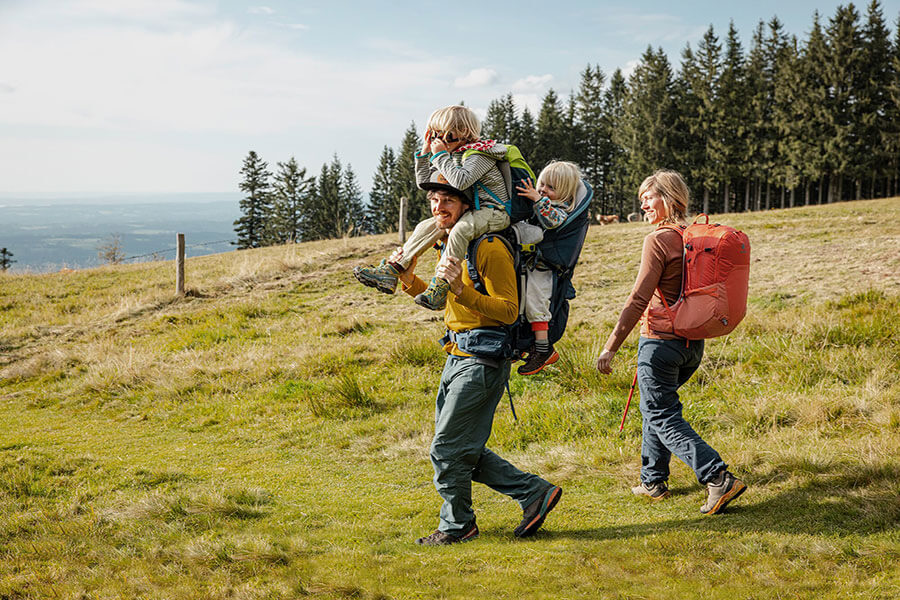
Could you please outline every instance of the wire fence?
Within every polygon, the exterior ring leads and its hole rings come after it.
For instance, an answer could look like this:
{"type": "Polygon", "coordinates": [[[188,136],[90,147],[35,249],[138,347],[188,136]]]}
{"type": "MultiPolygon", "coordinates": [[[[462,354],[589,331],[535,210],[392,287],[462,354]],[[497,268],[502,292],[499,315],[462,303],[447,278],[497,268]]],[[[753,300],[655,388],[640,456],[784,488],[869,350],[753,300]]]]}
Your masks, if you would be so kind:
{"type": "MultiPolygon", "coordinates": [[[[166,249],[158,250],[143,254],[122,258],[120,262],[124,262],[148,257],[161,258],[163,254],[170,252],[176,252],[178,248],[168,248],[166,249]]],[[[198,243],[185,246],[186,249],[191,248],[215,245],[225,243],[234,244],[238,241],[235,239],[225,239],[227,240],[222,240],[198,243]]]]}

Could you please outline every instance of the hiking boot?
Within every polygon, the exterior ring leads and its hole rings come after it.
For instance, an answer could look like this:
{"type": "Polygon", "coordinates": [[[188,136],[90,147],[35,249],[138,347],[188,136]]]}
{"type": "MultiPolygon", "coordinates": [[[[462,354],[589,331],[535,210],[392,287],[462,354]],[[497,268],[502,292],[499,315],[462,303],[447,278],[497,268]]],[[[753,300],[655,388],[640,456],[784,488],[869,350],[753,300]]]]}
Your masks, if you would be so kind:
{"type": "Polygon", "coordinates": [[[662,500],[670,496],[670,492],[665,482],[663,481],[649,484],[643,482],[639,485],[631,488],[631,490],[634,495],[647,497],[653,501],[657,501],[662,500]]]}
{"type": "Polygon", "coordinates": [[[523,510],[523,518],[519,525],[514,529],[514,535],[519,538],[533,535],[542,525],[547,515],[555,506],[561,497],[562,489],[558,486],[550,485],[545,491],[543,495],[534,501],[527,507],[523,510]]]}
{"type": "Polygon", "coordinates": [[[354,267],[353,272],[354,276],[362,283],[367,286],[376,288],[378,291],[389,294],[393,294],[398,284],[400,272],[392,265],[383,259],[377,267],[354,267]]]}
{"type": "Polygon", "coordinates": [[[441,278],[435,278],[433,277],[427,289],[415,297],[415,303],[426,308],[437,311],[445,308],[447,296],[449,289],[449,283],[445,280],[441,278]]]}
{"type": "Polygon", "coordinates": [[[524,364],[518,367],[517,372],[520,375],[532,375],[540,372],[543,368],[556,362],[560,358],[558,353],[551,344],[547,352],[540,352],[533,350],[530,352],[524,364]]]}
{"type": "Polygon", "coordinates": [[[477,525],[473,519],[470,527],[464,532],[458,536],[450,534],[437,530],[428,536],[416,539],[416,544],[426,546],[434,546],[447,545],[471,541],[479,536],[479,531],[477,525]]]}
{"type": "Polygon", "coordinates": [[[700,509],[702,513],[709,515],[716,514],[720,512],[733,500],[742,494],[746,489],[746,485],[740,480],[736,478],[729,471],[724,471],[718,476],[717,480],[712,481],[707,484],[707,501],[700,509]]]}

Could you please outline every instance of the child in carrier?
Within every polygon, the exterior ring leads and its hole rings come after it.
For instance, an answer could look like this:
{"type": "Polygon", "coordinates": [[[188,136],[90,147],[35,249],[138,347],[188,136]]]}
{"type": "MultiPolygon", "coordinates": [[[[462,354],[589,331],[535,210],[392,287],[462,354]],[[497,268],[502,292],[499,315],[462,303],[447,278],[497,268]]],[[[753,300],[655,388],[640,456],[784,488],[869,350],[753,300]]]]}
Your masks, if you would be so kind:
{"type": "MultiPolygon", "coordinates": [[[[520,196],[526,196],[534,202],[534,213],[540,227],[521,222],[515,225],[521,242],[536,243],[543,239],[543,231],[557,228],[564,224],[569,216],[587,197],[578,193],[581,176],[579,167],[572,162],[552,161],[541,171],[535,188],[527,179],[522,186],[517,186],[520,196]]],[[[553,273],[550,266],[538,260],[527,269],[525,300],[525,316],[535,336],[535,347],[530,351],[524,364],[516,370],[521,375],[532,375],[558,360],[559,356],[549,341],[548,330],[551,317],[550,305],[553,288],[553,273]]]]}
{"type": "MultiPolygon", "coordinates": [[[[505,204],[509,202],[509,195],[504,177],[496,162],[505,158],[507,147],[492,140],[480,140],[481,124],[475,113],[465,106],[449,106],[435,111],[428,120],[421,152],[415,155],[416,179],[419,188],[436,179],[441,179],[451,186],[467,192],[472,198],[472,209],[465,212],[449,232],[444,253],[463,261],[471,241],[486,233],[500,231],[509,226],[510,220],[505,204]]],[[[377,267],[355,267],[354,274],[361,283],[387,293],[394,293],[400,272],[405,271],[414,259],[441,239],[448,233],[436,226],[436,221],[433,217],[418,223],[395,263],[385,259],[377,267]]],[[[433,310],[443,310],[450,286],[445,280],[434,276],[425,291],[415,297],[415,303],[433,310]]]]}

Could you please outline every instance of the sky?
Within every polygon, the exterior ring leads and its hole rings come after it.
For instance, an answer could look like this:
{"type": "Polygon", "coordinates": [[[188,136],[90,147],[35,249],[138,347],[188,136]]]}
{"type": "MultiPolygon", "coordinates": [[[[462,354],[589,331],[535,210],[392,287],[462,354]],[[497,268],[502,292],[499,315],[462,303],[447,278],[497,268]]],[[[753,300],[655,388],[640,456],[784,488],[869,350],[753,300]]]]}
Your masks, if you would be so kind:
{"type": "MultiPolygon", "coordinates": [[[[817,9],[825,24],[841,2],[793,0],[744,2],[597,1],[438,2],[397,0],[388,2],[253,0],[0,0],[0,195],[152,194],[237,191],[243,158],[253,149],[273,168],[293,157],[313,175],[335,156],[350,165],[367,191],[383,147],[398,148],[405,131],[413,121],[421,132],[432,110],[462,101],[483,116],[490,101],[512,92],[519,106],[537,112],[541,99],[551,87],[564,97],[577,88],[586,65],[599,65],[608,76],[618,67],[628,75],[648,45],[662,48],[677,67],[685,44],[694,47],[710,25],[722,41],[732,20],[747,51],[756,23],[778,16],[787,32],[805,39],[817,9]]],[[[882,0],[882,11],[890,29],[896,31],[900,0],[882,0]]],[[[857,7],[864,19],[868,1],[857,7]]]]}

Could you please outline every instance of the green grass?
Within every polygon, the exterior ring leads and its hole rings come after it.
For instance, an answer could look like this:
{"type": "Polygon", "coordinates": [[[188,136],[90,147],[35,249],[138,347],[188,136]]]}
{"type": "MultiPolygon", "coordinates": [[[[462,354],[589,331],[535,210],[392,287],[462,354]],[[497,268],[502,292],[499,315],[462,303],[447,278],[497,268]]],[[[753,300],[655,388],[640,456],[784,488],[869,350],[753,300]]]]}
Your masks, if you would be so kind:
{"type": "MultiPolygon", "coordinates": [[[[538,537],[520,542],[510,534],[521,516],[515,503],[477,484],[473,491],[482,537],[462,546],[423,550],[411,541],[435,528],[438,506],[428,454],[436,389],[443,361],[440,318],[399,294],[389,297],[358,285],[349,273],[353,265],[376,262],[396,244],[393,236],[312,243],[188,259],[188,296],[172,297],[172,263],[151,263],[45,275],[0,275],[0,598],[831,598],[897,598],[900,594],[900,402],[900,203],[893,199],[718,217],[747,231],[753,245],[750,307],[745,321],[729,337],[709,342],[702,367],[682,391],[686,415],[750,487],[725,515],[701,517],[702,490],[684,464],[673,460],[672,497],[659,505],[642,502],[629,494],[640,465],[640,417],[635,397],[623,434],[617,431],[633,371],[638,335],[628,338],[609,377],[599,376],[592,365],[632,285],[646,224],[624,224],[592,229],[575,277],[577,292],[559,363],[534,377],[510,379],[519,422],[514,422],[504,396],[489,445],[517,464],[565,487],[564,497],[538,537]]],[[[424,274],[434,265],[430,255],[419,269],[424,274]]]]}

